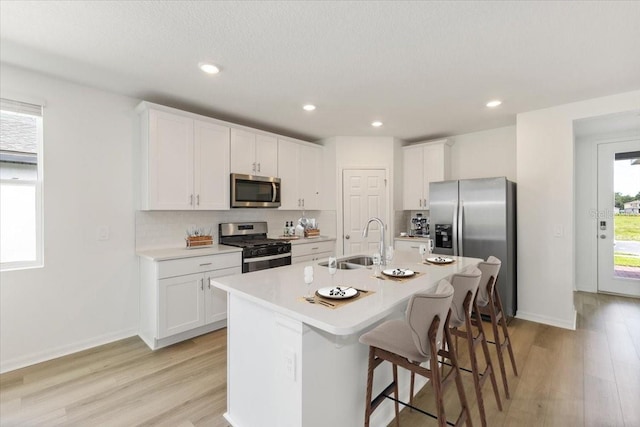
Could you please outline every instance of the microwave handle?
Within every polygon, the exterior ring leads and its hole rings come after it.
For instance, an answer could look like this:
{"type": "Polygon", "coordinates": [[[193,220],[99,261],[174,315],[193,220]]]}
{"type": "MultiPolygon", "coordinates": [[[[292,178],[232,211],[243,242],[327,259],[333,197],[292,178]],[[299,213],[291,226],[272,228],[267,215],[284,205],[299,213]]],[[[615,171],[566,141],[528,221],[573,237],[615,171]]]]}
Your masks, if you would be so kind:
{"type": "Polygon", "coordinates": [[[273,194],[272,198],[272,202],[275,203],[277,199],[277,187],[275,182],[272,182],[273,194]]]}

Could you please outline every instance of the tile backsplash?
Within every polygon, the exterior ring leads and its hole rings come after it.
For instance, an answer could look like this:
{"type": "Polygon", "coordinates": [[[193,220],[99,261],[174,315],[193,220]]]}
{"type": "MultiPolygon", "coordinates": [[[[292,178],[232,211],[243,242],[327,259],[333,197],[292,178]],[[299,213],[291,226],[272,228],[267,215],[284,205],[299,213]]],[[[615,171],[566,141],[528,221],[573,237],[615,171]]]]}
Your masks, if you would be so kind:
{"type": "MultiPolygon", "coordinates": [[[[275,209],[234,209],[227,211],[137,211],[135,217],[136,235],[136,250],[185,246],[186,230],[194,226],[200,227],[207,231],[211,227],[215,243],[218,239],[218,224],[225,222],[260,221],[267,221],[269,233],[273,236],[282,234],[285,221],[297,221],[302,215],[302,211],[283,211],[275,209]]],[[[305,211],[306,218],[316,218],[323,236],[336,236],[336,211],[305,211]]]]}

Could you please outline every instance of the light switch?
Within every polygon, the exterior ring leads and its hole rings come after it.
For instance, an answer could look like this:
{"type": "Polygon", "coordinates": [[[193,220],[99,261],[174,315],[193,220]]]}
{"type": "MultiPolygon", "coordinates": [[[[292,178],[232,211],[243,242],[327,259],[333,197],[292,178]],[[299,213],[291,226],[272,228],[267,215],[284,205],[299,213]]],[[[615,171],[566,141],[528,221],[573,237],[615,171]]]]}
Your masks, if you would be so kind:
{"type": "Polygon", "coordinates": [[[559,238],[564,236],[564,228],[562,224],[555,224],[553,227],[553,236],[559,238]]]}
{"type": "Polygon", "coordinates": [[[109,240],[110,230],[109,231],[109,226],[105,225],[104,225],[97,227],[97,240],[100,241],[104,241],[109,240]]]}

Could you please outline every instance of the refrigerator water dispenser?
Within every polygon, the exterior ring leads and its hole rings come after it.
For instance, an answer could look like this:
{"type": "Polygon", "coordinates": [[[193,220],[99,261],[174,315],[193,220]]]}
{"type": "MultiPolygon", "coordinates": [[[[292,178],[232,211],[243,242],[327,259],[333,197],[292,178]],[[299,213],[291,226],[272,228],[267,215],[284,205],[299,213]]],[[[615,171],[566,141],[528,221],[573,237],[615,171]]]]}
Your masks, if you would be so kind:
{"type": "Polygon", "coordinates": [[[452,228],[452,224],[435,224],[435,248],[452,248],[453,239],[452,228]]]}

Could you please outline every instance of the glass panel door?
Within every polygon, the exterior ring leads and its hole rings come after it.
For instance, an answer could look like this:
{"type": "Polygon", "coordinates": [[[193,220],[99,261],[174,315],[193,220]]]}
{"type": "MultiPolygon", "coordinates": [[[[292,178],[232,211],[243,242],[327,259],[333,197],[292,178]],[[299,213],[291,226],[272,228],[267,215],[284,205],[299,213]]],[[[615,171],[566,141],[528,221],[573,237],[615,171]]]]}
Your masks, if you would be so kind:
{"type": "Polygon", "coordinates": [[[598,211],[607,213],[597,221],[598,251],[598,291],[640,296],[640,140],[622,142],[599,144],[598,149],[598,211]]]}

